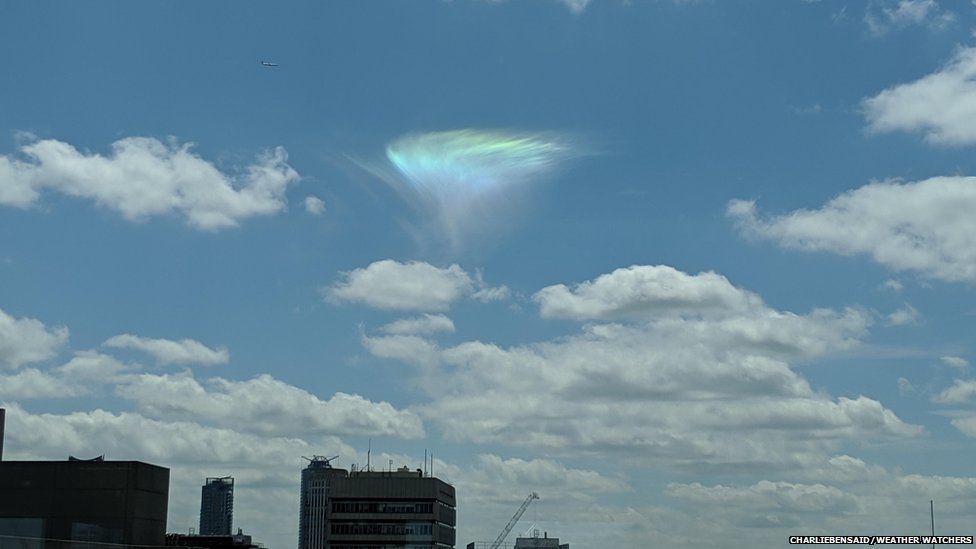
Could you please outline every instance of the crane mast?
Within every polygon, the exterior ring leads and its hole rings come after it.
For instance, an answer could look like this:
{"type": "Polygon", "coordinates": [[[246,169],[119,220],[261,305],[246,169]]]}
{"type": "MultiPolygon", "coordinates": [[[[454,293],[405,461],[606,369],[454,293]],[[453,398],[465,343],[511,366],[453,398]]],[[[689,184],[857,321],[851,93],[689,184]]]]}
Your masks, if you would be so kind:
{"type": "Polygon", "coordinates": [[[496,549],[500,546],[527,509],[533,499],[539,499],[537,492],[531,492],[521,505],[517,511],[493,543],[491,544],[490,549],[496,549]]]}

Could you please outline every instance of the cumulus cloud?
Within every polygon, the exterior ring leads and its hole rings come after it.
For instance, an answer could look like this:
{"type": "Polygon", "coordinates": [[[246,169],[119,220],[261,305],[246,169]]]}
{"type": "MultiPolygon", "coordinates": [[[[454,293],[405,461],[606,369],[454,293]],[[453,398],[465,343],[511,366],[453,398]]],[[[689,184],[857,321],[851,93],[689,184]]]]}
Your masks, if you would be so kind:
{"type": "Polygon", "coordinates": [[[916,392],[916,388],[910,381],[903,377],[899,377],[897,380],[897,385],[899,394],[903,396],[914,393],[916,392]]]}
{"type": "Polygon", "coordinates": [[[903,291],[904,287],[903,283],[898,280],[894,279],[887,279],[881,284],[881,288],[897,293],[903,291]]]}
{"type": "Polygon", "coordinates": [[[77,396],[86,392],[76,385],[66,383],[58,377],[34,368],[27,368],[12,374],[6,375],[0,374],[0,400],[22,401],[45,398],[60,398],[77,396]]]}
{"type": "Polygon", "coordinates": [[[67,341],[68,337],[68,329],[64,327],[48,328],[39,320],[28,318],[16,318],[0,309],[0,368],[16,369],[26,364],[37,363],[54,357],[67,341]]]}
{"type": "Polygon", "coordinates": [[[883,36],[892,31],[898,30],[911,26],[925,26],[932,29],[940,29],[945,27],[955,20],[954,13],[941,9],[936,0],[897,0],[897,2],[888,0],[876,0],[869,3],[864,19],[870,33],[877,37],[883,36]]]}
{"type": "Polygon", "coordinates": [[[347,302],[362,303],[376,309],[426,311],[445,311],[456,301],[467,296],[484,301],[498,299],[507,294],[507,289],[486,287],[477,273],[474,277],[455,263],[444,269],[418,260],[402,263],[389,259],[375,262],[364,268],[360,268],[342,274],[341,280],[324,290],[327,300],[334,302],[347,302]]]}
{"type": "MultiPolygon", "coordinates": [[[[928,500],[936,500],[943,518],[943,529],[962,528],[976,507],[976,478],[912,474],[870,465],[849,456],[837,456],[816,467],[815,472],[822,480],[818,482],[805,482],[794,480],[761,480],[751,485],[704,485],[700,483],[671,483],[665,491],[689,515],[686,519],[709,524],[701,535],[706,538],[723,531],[728,539],[743,540],[742,547],[772,546],[772,541],[795,533],[797,528],[813,533],[852,531],[859,527],[875,531],[903,531],[906,523],[926,524],[917,518],[922,511],[926,511],[928,500]],[[916,497],[904,497],[911,492],[916,497]]],[[[797,476],[807,476],[804,471],[797,476]]]]}
{"type": "Polygon", "coordinates": [[[119,396],[134,402],[142,414],[148,417],[169,421],[196,421],[266,436],[300,436],[313,434],[391,436],[414,439],[424,436],[422,422],[415,413],[396,409],[387,402],[372,402],[358,395],[337,393],[328,400],[322,400],[313,394],[264,374],[245,381],[211,378],[202,383],[188,373],[173,375],[142,374],[118,386],[116,391],[119,396]]]}
{"type": "MultiPolygon", "coordinates": [[[[578,14],[583,12],[592,1],[593,0],[555,0],[560,4],[564,5],[571,13],[578,14]]],[[[490,2],[499,4],[509,1],[507,0],[487,0],[490,2]]]]}
{"type": "Polygon", "coordinates": [[[927,142],[937,145],[968,145],[976,143],[976,47],[961,48],[948,63],[936,71],[917,80],[888,88],[863,102],[864,113],[867,119],[869,132],[881,133],[900,131],[921,133],[927,142]]]}
{"type": "Polygon", "coordinates": [[[380,331],[388,334],[407,335],[429,335],[440,332],[446,332],[451,333],[455,331],[455,325],[451,319],[441,314],[425,314],[419,317],[400,319],[381,327],[380,331]]]}
{"type": "Polygon", "coordinates": [[[607,319],[611,322],[584,325],[581,333],[538,343],[508,347],[473,340],[446,348],[420,336],[366,335],[362,342],[372,354],[417,365],[422,387],[431,387],[430,402],[416,408],[427,420],[438,425],[448,438],[479,443],[517,445],[557,452],[606,455],[620,452],[680,467],[782,467],[813,459],[846,439],[914,437],[922,429],[905,423],[875,400],[863,395],[833,399],[814,390],[791,366],[856,344],[870,322],[867,314],[853,308],[841,312],[818,310],[802,315],[771,309],[756,295],[738,289],[714,272],[690,275],[667,268],[639,266],[616,271],[597,279],[536,294],[546,314],[582,320],[607,319]],[[432,388],[450,386],[449,394],[432,388]]]}
{"type": "Polygon", "coordinates": [[[938,395],[933,398],[935,402],[946,404],[957,404],[966,403],[976,398],[976,380],[972,379],[955,379],[953,385],[944,390],[938,395]]]}
{"type": "Polygon", "coordinates": [[[951,424],[962,433],[967,436],[974,438],[976,438],[976,416],[969,415],[971,416],[966,416],[952,419],[951,424]]]}
{"type": "Polygon", "coordinates": [[[222,347],[214,349],[192,339],[173,340],[148,338],[129,334],[121,334],[110,338],[102,344],[106,347],[137,350],[152,355],[159,364],[190,364],[213,365],[227,363],[230,359],[228,350],[222,347]]]}
{"type": "Polygon", "coordinates": [[[325,211],[325,205],[324,201],[317,197],[312,195],[310,195],[305,198],[303,203],[306,212],[312,215],[322,215],[325,211]]]}
{"type": "Polygon", "coordinates": [[[247,218],[277,213],[285,208],[284,195],[288,185],[298,180],[298,174],[287,162],[287,152],[280,147],[260,155],[237,175],[224,174],[214,164],[193,153],[191,145],[145,137],[130,137],[113,142],[109,155],[81,152],[70,144],[52,139],[31,141],[21,146],[19,156],[0,156],[0,204],[25,208],[37,203],[45,190],[91,200],[100,206],[116,211],[129,221],[137,221],[163,215],[178,214],[193,228],[208,230],[216,230],[234,227],[247,218]]]}
{"type": "Polygon", "coordinates": [[[92,381],[104,383],[112,383],[124,378],[122,377],[134,369],[132,366],[125,364],[112,356],[88,350],[75,352],[73,357],[66,363],[53,370],[65,378],[75,382],[82,381],[92,381]]]}
{"type": "Polygon", "coordinates": [[[802,484],[779,481],[775,482],[764,480],[746,488],[717,485],[707,487],[697,482],[689,484],[672,483],[667,486],[667,495],[699,503],[710,504],[718,503],[728,506],[746,506],[755,511],[768,510],[777,510],[839,514],[853,512],[858,509],[857,499],[835,487],[822,484],[802,484]]]}
{"type": "Polygon", "coordinates": [[[889,326],[902,326],[918,323],[919,313],[912,305],[906,303],[903,307],[898,309],[887,315],[886,319],[889,326]]]}
{"type": "Polygon", "coordinates": [[[956,356],[942,356],[940,358],[941,362],[952,367],[961,369],[969,366],[969,361],[964,358],[956,356]]]}
{"type": "Polygon", "coordinates": [[[561,284],[545,287],[532,297],[540,306],[541,316],[548,318],[568,318],[578,320],[603,320],[657,315],[662,316],[687,313],[703,315],[737,313],[762,307],[762,301],[755,295],[734,287],[725,277],[712,272],[690,275],[664,265],[651,266],[633,266],[617,270],[571,287],[561,284]]]}
{"type": "Polygon", "coordinates": [[[728,204],[727,214],[747,236],[771,240],[784,247],[808,251],[824,251],[847,255],[867,255],[880,264],[897,271],[909,271],[945,281],[976,283],[976,215],[976,177],[937,177],[918,182],[904,183],[889,181],[872,183],[839,195],[818,209],[793,211],[788,214],[763,218],[758,216],[755,202],[734,199],[728,204]]]}

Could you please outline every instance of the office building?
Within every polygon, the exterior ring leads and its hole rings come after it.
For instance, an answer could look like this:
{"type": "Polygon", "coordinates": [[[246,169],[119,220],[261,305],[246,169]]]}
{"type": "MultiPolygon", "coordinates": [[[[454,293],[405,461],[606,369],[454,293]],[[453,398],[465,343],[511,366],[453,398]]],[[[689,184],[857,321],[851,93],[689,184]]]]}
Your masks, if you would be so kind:
{"type": "Polygon", "coordinates": [[[441,549],[455,547],[456,505],[454,487],[444,481],[404,467],[395,471],[354,471],[332,468],[326,458],[314,458],[302,473],[300,536],[300,549],[364,549],[368,548],[441,549]]]}
{"type": "Polygon", "coordinates": [[[203,536],[230,536],[232,532],[234,493],[234,477],[207,478],[202,488],[199,529],[199,534],[203,536]]]}
{"type": "MultiPolygon", "coordinates": [[[[95,543],[106,543],[159,546],[164,544],[168,505],[169,472],[167,468],[136,461],[107,461],[100,457],[92,460],[44,461],[0,461],[0,549],[38,549],[93,548],[95,543]]],[[[2,452],[5,411],[0,407],[0,452],[2,452]]]]}
{"type": "Polygon", "coordinates": [[[330,514],[329,503],[329,497],[334,481],[348,476],[348,470],[331,467],[330,459],[315,455],[301,474],[299,532],[299,549],[328,549],[328,531],[330,514]]]}
{"type": "Polygon", "coordinates": [[[65,547],[63,543],[43,540],[73,540],[79,542],[91,542],[144,545],[164,545],[168,504],[169,469],[136,461],[79,461],[0,461],[0,537],[0,549],[49,549],[65,547]]]}

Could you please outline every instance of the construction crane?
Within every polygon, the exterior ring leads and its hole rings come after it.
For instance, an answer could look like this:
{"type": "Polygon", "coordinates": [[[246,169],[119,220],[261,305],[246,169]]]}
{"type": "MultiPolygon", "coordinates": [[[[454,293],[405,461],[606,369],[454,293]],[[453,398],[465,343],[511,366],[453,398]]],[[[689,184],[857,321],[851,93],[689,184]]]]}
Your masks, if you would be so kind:
{"type": "Polygon", "coordinates": [[[490,549],[498,549],[508,535],[525,512],[532,501],[536,499],[540,499],[536,492],[531,492],[521,505],[517,511],[493,543],[491,544],[490,549]]]}

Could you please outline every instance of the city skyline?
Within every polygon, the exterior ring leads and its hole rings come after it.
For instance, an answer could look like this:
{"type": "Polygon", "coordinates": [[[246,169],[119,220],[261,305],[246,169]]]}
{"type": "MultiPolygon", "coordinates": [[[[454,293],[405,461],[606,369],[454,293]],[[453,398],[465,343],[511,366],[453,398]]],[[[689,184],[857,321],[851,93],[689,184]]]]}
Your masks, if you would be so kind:
{"type": "Polygon", "coordinates": [[[433,473],[457,489],[457,544],[494,539],[529,492],[541,495],[519,524],[538,527],[573,547],[775,547],[792,535],[926,534],[931,499],[940,533],[968,535],[976,508],[976,475],[968,457],[976,447],[973,320],[976,315],[976,114],[976,7],[933,0],[698,2],[663,0],[449,0],[255,3],[224,0],[189,6],[164,2],[15,2],[0,6],[0,47],[5,54],[0,123],[0,407],[7,409],[4,460],[61,460],[69,455],[143,461],[170,468],[169,532],[184,532],[200,523],[200,481],[221,474],[235,477],[234,523],[272,549],[297,546],[302,456],[338,456],[336,467],[421,468],[430,452],[433,473]]]}

